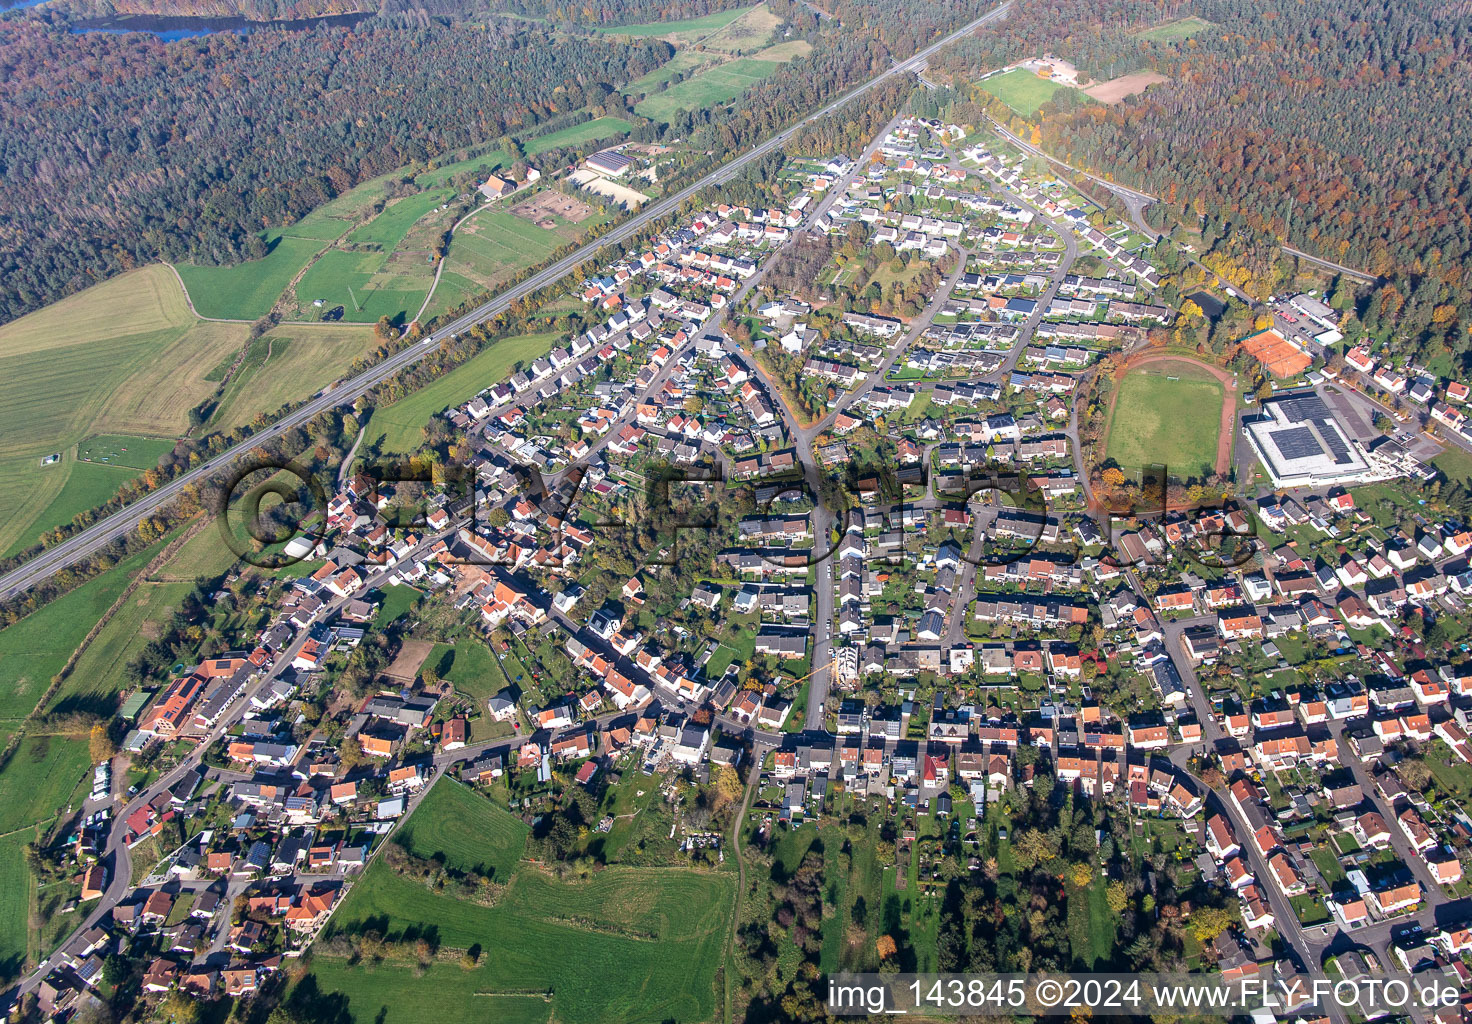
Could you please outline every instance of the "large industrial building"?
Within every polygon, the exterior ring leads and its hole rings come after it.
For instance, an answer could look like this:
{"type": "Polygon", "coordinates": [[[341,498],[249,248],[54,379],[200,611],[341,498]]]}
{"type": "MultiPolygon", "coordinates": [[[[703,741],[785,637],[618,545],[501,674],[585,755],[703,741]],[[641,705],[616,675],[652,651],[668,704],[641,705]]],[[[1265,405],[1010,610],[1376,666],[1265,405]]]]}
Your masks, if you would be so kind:
{"type": "Polygon", "coordinates": [[[1249,442],[1277,487],[1318,486],[1367,479],[1379,475],[1371,466],[1358,442],[1352,441],[1322,399],[1314,392],[1296,392],[1265,401],[1262,406],[1262,415],[1244,425],[1249,442]]]}

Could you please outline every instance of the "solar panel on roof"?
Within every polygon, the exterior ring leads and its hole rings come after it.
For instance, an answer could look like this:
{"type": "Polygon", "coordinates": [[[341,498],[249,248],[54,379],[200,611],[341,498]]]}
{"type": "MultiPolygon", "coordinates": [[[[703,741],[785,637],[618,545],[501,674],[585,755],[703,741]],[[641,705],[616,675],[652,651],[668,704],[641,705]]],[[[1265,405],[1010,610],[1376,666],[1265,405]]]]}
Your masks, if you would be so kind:
{"type": "Polygon", "coordinates": [[[1323,442],[1328,449],[1336,464],[1343,465],[1353,461],[1348,447],[1339,432],[1326,425],[1321,428],[1320,433],[1323,442]]]}
{"type": "Polygon", "coordinates": [[[1316,420],[1327,420],[1332,418],[1330,411],[1320,397],[1312,393],[1306,393],[1284,397],[1277,402],[1288,422],[1301,423],[1316,420]]]}
{"type": "Polygon", "coordinates": [[[1271,432],[1272,439],[1286,459],[1293,460],[1315,457],[1323,454],[1323,449],[1312,430],[1306,427],[1290,427],[1271,432]]]}

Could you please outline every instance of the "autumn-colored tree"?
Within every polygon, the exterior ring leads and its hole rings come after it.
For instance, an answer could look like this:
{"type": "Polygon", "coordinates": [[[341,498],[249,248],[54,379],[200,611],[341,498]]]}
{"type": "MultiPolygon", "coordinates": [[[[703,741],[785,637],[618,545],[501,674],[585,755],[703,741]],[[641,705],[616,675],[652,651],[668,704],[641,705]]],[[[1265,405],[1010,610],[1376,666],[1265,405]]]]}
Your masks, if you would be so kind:
{"type": "Polygon", "coordinates": [[[889,935],[882,935],[876,942],[876,950],[881,960],[888,960],[894,957],[897,952],[897,946],[894,938],[889,935]]]}
{"type": "Polygon", "coordinates": [[[99,763],[110,760],[117,753],[117,746],[104,724],[99,722],[93,725],[89,733],[89,750],[92,763],[99,763]]]}
{"type": "Polygon", "coordinates": [[[1218,907],[1197,908],[1191,917],[1190,929],[1193,936],[1203,944],[1211,942],[1233,924],[1233,916],[1227,909],[1218,907]]]}

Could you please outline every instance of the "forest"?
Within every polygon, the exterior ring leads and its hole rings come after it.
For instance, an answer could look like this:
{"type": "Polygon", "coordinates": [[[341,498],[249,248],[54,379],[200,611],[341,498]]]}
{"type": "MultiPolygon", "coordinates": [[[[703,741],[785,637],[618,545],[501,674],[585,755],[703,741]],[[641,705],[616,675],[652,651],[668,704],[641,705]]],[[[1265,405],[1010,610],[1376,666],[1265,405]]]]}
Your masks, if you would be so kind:
{"type": "Polygon", "coordinates": [[[36,17],[0,21],[0,163],[7,185],[0,196],[0,317],[6,321],[124,270],[161,259],[215,265],[265,255],[260,230],[290,224],[314,208],[366,180],[416,160],[532,126],[561,113],[622,103],[613,87],[662,65],[673,49],[661,41],[566,37],[532,26],[496,22],[483,27],[435,22],[415,26],[372,19],[352,29],[221,33],[168,43],[143,34],[74,34],[36,17]]]}
{"type": "MultiPolygon", "coordinates": [[[[478,24],[417,9],[371,17],[356,26],[214,34],[167,43],[145,34],[74,33],[78,9],[16,11],[0,20],[0,166],[9,184],[0,201],[0,321],[7,321],[126,269],[160,260],[220,266],[266,255],[262,230],[288,226],[314,208],[365,180],[427,157],[517,132],[571,111],[629,115],[618,86],[660,67],[674,51],[659,39],[603,36],[565,23],[556,28],[525,17],[559,20],[558,5],[514,0],[509,9],[524,18],[489,18],[478,24]]],[[[790,0],[772,0],[771,9],[817,46],[812,56],[785,64],[735,107],[682,113],[654,134],[685,139],[709,154],[680,168],[682,177],[694,177],[853,85],[989,6],[976,0],[954,7],[921,9],[907,0],[850,0],[830,5],[842,28],[790,0]]],[[[681,18],[707,12],[711,0],[683,0],[673,3],[580,9],[581,19],[681,18]]],[[[210,1],[203,13],[299,16],[309,11],[287,5],[232,9],[233,0],[210,1]]],[[[335,4],[319,13],[343,13],[353,6],[335,4]]]]}
{"type": "Polygon", "coordinates": [[[1040,111],[1042,141],[1048,152],[1162,196],[1171,219],[1199,237],[1189,239],[1204,251],[1225,250],[1251,277],[1271,286],[1279,241],[1383,278],[1373,294],[1361,296],[1353,314],[1371,337],[1396,340],[1406,355],[1465,369],[1472,364],[1472,308],[1462,269],[1472,250],[1472,128],[1464,114],[1472,103],[1472,20],[1466,5],[1372,0],[1307,5],[1291,0],[1199,0],[1188,7],[1145,0],[1045,0],[1021,6],[1007,22],[951,49],[942,63],[953,72],[991,68],[1028,56],[1056,52],[1098,81],[1148,67],[1170,78],[1136,100],[1112,106],[1088,102],[1069,89],[1040,111]],[[1214,25],[1185,41],[1158,41],[1136,35],[1150,25],[1189,13],[1214,25]]]}
{"type": "Polygon", "coordinates": [[[418,17],[501,14],[544,20],[564,28],[627,24],[643,24],[694,18],[731,8],[749,6],[748,0],[619,0],[615,3],[561,3],[556,0],[508,0],[493,13],[458,0],[251,0],[72,0],[64,6],[71,12],[85,19],[107,18],[123,14],[146,14],[216,18],[240,17],[250,21],[294,20],[353,13],[410,13],[418,17]]]}

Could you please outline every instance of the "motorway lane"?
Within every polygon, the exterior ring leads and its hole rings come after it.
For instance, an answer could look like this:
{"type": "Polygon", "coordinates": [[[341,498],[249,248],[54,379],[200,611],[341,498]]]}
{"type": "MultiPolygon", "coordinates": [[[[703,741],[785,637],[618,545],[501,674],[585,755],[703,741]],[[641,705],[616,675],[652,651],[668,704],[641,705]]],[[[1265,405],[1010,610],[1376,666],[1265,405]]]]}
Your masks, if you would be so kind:
{"type": "Polygon", "coordinates": [[[708,186],[730,180],[742,167],[782,146],[798,127],[825,117],[894,76],[908,74],[939,49],[975,31],[983,25],[1005,17],[1014,0],[1006,0],[998,7],[834,100],[789,129],[756,146],[677,193],[651,204],[634,217],[432,334],[429,338],[394,354],[335,389],[313,397],[299,409],[227,451],[39,555],[0,578],[0,600],[12,597],[128,533],[142,520],[177,497],[189,485],[202,483],[259,445],[281,435],[326,410],[354,400],[391,375],[428,355],[439,342],[498,314],[523,297],[561,278],[605,246],[622,242],[708,186]]]}

